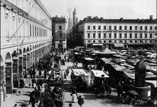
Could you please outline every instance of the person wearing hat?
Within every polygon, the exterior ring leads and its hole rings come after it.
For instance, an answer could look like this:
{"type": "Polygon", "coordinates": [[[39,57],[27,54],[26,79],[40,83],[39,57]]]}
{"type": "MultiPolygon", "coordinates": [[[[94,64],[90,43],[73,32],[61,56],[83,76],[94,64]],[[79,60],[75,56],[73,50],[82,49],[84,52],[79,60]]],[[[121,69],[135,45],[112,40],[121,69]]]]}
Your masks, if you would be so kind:
{"type": "Polygon", "coordinates": [[[78,103],[80,107],[82,107],[83,103],[84,105],[84,100],[81,95],[78,97],[78,103]]]}

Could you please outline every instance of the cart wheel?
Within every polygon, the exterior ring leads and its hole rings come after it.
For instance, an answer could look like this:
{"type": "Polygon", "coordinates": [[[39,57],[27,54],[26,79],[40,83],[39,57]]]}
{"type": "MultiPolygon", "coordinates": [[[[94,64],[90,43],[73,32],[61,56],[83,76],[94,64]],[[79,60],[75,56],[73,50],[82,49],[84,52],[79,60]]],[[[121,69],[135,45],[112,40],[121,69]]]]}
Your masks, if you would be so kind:
{"type": "Polygon", "coordinates": [[[121,97],[121,101],[123,104],[126,103],[126,99],[125,95],[122,95],[121,97]]]}

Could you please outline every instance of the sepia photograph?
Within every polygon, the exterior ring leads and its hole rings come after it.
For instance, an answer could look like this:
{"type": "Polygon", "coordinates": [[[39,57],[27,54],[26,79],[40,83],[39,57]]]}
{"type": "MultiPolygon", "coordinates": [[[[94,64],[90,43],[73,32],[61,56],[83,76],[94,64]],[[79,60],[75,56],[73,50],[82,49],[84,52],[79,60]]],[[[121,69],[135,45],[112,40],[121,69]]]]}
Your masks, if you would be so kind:
{"type": "Polygon", "coordinates": [[[157,0],[0,0],[0,107],[157,107],[157,0]]]}

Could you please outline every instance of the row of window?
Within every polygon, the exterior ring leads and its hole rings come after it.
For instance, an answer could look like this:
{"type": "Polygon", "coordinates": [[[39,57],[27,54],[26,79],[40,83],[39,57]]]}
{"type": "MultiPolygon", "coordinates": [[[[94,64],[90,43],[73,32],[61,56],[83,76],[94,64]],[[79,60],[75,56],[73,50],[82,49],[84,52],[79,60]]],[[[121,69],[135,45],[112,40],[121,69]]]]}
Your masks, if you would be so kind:
{"type": "Polygon", "coordinates": [[[31,37],[36,37],[40,36],[40,37],[44,36],[47,37],[47,30],[37,27],[32,25],[32,27],[30,24],[30,37],[33,36],[31,37]]]}
{"type": "MultiPolygon", "coordinates": [[[[118,26],[109,26],[108,29],[111,30],[134,30],[132,29],[137,30],[153,30],[153,29],[157,30],[157,26],[153,27],[155,26],[139,26],[139,29],[138,26],[133,26],[135,27],[131,26],[119,26],[119,29],[118,26]]],[[[103,26],[103,31],[104,30],[107,30],[107,26],[103,26]]],[[[102,26],[98,26],[98,30],[102,30],[102,27],[101,29],[102,26]]],[[[91,26],[87,26],[87,29],[90,30],[91,30],[91,26]]],[[[96,30],[96,26],[93,26],[93,30],[96,30]]]]}
{"type": "Polygon", "coordinates": [[[144,40],[146,41],[142,40],[97,40],[99,41],[91,40],[86,41],[89,43],[153,43],[153,40],[149,40],[151,41],[148,40],[144,40]]]}
{"type": "MultiPolygon", "coordinates": [[[[138,38],[139,37],[139,38],[145,38],[146,39],[146,38],[151,38],[152,39],[153,38],[153,35],[150,33],[149,35],[147,33],[144,35],[141,33],[139,35],[137,33],[135,33],[134,38],[138,38]],[[144,37],[143,37],[144,36],[144,37]]],[[[129,37],[129,38],[133,38],[133,34],[131,33],[129,35],[126,33],[124,34],[124,38],[128,38],[129,37]]],[[[114,33],[114,38],[122,38],[122,33],[119,33],[119,37],[118,37],[117,33],[114,33]]],[[[107,34],[106,33],[103,34],[103,37],[106,38],[107,37],[107,34]]],[[[93,33],[93,38],[96,38],[96,33],[93,33]]],[[[101,33],[98,33],[98,38],[101,38],[101,33]]],[[[109,38],[111,38],[112,37],[112,34],[111,33],[109,33],[109,38]]],[[[91,36],[90,33],[87,34],[88,35],[88,38],[91,38],[91,36]]]]}

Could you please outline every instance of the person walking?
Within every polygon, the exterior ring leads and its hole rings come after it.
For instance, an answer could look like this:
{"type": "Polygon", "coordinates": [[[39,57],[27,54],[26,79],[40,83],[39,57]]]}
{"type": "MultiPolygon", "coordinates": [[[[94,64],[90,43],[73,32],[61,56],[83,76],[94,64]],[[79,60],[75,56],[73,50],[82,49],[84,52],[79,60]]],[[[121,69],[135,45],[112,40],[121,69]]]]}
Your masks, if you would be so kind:
{"type": "Polygon", "coordinates": [[[72,107],[72,103],[69,103],[69,107],[72,107]]]}
{"type": "Polygon", "coordinates": [[[35,107],[36,98],[35,95],[35,91],[32,91],[30,94],[30,98],[29,105],[31,102],[32,107],[35,107]]]}
{"type": "Polygon", "coordinates": [[[83,103],[84,105],[84,100],[81,95],[78,97],[78,103],[80,107],[82,107],[83,103]]]}
{"type": "Polygon", "coordinates": [[[72,99],[72,103],[76,103],[77,102],[77,98],[78,96],[75,88],[73,86],[72,89],[72,94],[71,92],[72,99]]]}

